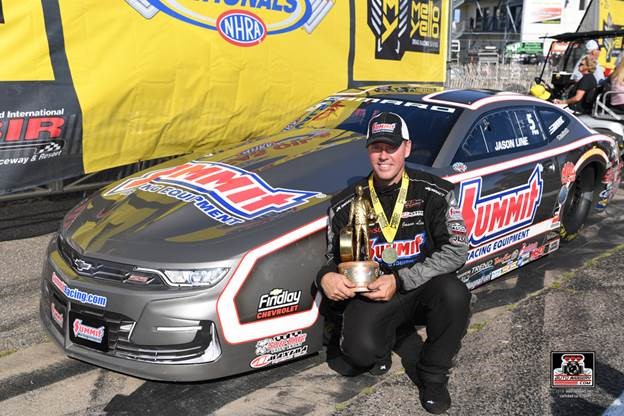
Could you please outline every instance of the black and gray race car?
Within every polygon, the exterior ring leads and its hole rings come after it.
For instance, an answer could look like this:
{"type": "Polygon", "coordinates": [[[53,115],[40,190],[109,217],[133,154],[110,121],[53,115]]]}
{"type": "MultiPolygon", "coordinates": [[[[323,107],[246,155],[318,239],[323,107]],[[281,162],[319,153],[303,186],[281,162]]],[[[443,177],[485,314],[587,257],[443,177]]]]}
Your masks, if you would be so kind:
{"type": "MultiPolygon", "coordinates": [[[[215,154],[190,156],[173,160],[110,185],[69,212],[49,247],[42,278],[40,312],[44,324],[69,356],[111,369],[149,379],[184,381],[211,379],[270,366],[316,352],[322,348],[323,317],[318,314],[322,296],[314,287],[313,281],[324,261],[326,216],[330,197],[369,173],[370,167],[365,146],[365,134],[369,119],[381,111],[394,111],[406,120],[413,143],[408,165],[443,177],[454,183],[471,245],[467,262],[457,274],[471,289],[556,250],[561,239],[571,239],[583,225],[591,208],[604,209],[619,186],[621,169],[617,142],[586,127],[573,115],[549,103],[527,96],[483,90],[424,91],[410,85],[390,85],[344,91],[319,102],[275,135],[240,143],[215,154]]],[[[394,241],[399,258],[419,258],[419,244],[394,241]]],[[[409,211],[410,220],[418,221],[423,212],[409,211]]],[[[372,241],[371,256],[377,255],[372,241]]]]}

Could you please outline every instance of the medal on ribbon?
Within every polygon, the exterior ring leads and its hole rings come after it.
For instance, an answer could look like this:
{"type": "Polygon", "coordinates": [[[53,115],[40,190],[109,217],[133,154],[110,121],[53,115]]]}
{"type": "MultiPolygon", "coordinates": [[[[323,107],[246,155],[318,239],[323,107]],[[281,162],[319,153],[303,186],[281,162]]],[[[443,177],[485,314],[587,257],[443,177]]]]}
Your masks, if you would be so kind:
{"type": "MultiPolygon", "coordinates": [[[[368,177],[368,182],[372,204],[382,233],[387,243],[391,244],[395,237],[399,227],[401,217],[406,199],[409,182],[409,178],[406,172],[403,172],[399,194],[395,203],[389,222],[387,218],[374,188],[372,174],[368,177]]],[[[386,247],[382,253],[382,260],[387,264],[393,264],[398,258],[398,252],[392,247],[386,247]]]]}

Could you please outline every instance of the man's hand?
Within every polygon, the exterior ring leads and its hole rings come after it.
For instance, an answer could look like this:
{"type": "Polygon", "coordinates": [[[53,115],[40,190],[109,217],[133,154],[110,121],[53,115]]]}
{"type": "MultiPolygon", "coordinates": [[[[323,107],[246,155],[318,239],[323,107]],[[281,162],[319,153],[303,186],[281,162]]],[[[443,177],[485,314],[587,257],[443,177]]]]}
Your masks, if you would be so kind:
{"type": "Polygon", "coordinates": [[[330,300],[337,301],[345,300],[354,297],[356,293],[352,290],[355,288],[355,284],[341,274],[333,272],[328,272],[322,277],[320,282],[324,293],[330,300]]]}
{"type": "Polygon", "coordinates": [[[392,298],[396,291],[396,281],[394,275],[390,274],[386,274],[381,276],[373,282],[368,285],[368,289],[372,292],[365,292],[361,295],[371,300],[378,301],[388,301],[392,298]]]}

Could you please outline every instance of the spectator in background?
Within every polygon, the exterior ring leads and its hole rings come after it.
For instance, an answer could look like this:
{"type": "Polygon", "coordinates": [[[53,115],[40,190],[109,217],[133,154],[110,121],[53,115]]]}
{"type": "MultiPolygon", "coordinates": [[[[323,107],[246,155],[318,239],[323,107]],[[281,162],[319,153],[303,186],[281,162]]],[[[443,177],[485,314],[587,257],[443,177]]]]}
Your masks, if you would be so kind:
{"type": "Polygon", "coordinates": [[[579,64],[579,70],[582,75],[581,79],[577,81],[570,92],[568,99],[562,100],[557,99],[553,101],[556,104],[564,104],[577,111],[585,113],[591,113],[596,92],[597,84],[594,74],[596,67],[596,62],[591,58],[587,56],[582,58],[579,64]]]}
{"type": "Polygon", "coordinates": [[[604,69],[598,64],[598,60],[600,55],[600,46],[595,40],[591,40],[586,43],[585,48],[586,46],[587,55],[583,56],[576,64],[571,77],[572,81],[579,81],[583,77],[583,73],[579,70],[579,66],[581,62],[585,57],[589,57],[595,62],[596,66],[593,72],[597,85],[605,80],[604,69]]]}
{"type": "Polygon", "coordinates": [[[620,60],[619,64],[611,75],[610,77],[612,94],[610,94],[610,106],[615,110],[620,113],[624,113],[624,60],[620,60]]]}

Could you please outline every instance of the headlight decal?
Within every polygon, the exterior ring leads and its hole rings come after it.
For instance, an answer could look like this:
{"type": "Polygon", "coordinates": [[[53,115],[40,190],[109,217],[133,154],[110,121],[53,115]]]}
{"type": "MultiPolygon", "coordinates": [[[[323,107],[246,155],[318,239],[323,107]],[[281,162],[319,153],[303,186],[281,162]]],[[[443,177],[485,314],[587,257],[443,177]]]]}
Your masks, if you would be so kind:
{"type": "Polygon", "coordinates": [[[325,216],[316,220],[249,251],[243,257],[217,301],[217,311],[223,330],[225,340],[231,344],[236,344],[264,338],[312,326],[318,320],[319,308],[322,296],[318,291],[311,308],[305,311],[256,322],[241,324],[235,303],[235,297],[249,275],[257,260],[272,253],[277,250],[319,231],[324,230],[327,224],[327,217],[325,216]]]}

